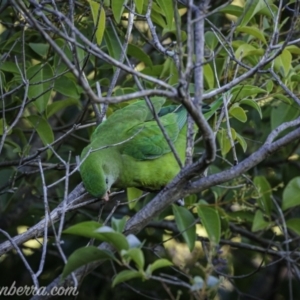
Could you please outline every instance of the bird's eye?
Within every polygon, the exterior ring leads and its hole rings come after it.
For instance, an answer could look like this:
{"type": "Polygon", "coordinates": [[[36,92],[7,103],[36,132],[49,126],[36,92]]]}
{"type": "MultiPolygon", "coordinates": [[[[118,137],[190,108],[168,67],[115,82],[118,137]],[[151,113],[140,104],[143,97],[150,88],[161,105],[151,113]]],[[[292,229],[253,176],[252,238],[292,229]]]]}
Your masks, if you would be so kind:
{"type": "Polygon", "coordinates": [[[106,184],[108,184],[108,178],[106,178],[106,184]]]}

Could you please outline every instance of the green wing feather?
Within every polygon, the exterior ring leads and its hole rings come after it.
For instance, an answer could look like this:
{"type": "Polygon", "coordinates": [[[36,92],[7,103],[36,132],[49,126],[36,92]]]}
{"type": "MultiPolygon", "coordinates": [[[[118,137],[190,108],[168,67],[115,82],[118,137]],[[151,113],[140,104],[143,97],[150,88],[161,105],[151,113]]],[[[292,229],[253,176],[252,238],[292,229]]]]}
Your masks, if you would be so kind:
{"type": "MultiPolygon", "coordinates": [[[[155,119],[135,126],[128,130],[126,136],[134,136],[131,140],[125,143],[121,148],[121,152],[138,160],[145,160],[157,158],[171,151],[170,147],[156,121],[155,119]]],[[[160,116],[160,121],[165,130],[165,131],[173,145],[176,141],[180,132],[187,120],[187,111],[182,107],[164,107],[158,114],[160,116]]]]}
{"type": "MultiPolygon", "coordinates": [[[[114,112],[109,118],[99,125],[93,133],[91,137],[91,141],[98,139],[101,135],[101,139],[106,142],[110,141],[115,143],[118,138],[120,142],[122,140],[119,138],[122,134],[122,133],[137,125],[141,124],[149,120],[153,119],[153,115],[151,111],[145,101],[139,100],[125,107],[114,112]],[[112,132],[112,127],[115,132],[112,132]],[[108,133],[103,136],[103,134],[108,133]]],[[[161,108],[165,101],[165,99],[160,97],[152,97],[151,101],[156,112],[159,112],[161,108]]]]}

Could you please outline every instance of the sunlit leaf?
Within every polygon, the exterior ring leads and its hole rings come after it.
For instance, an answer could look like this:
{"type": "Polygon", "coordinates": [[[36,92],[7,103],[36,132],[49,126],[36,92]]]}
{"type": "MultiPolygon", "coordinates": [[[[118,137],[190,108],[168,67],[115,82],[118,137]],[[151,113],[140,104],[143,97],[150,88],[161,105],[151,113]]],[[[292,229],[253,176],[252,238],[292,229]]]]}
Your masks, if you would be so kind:
{"type": "Polygon", "coordinates": [[[124,5],[128,4],[127,3],[127,0],[113,0],[112,2],[111,0],[111,5],[113,14],[115,19],[117,23],[120,23],[121,17],[124,10],[124,5]]]}
{"type": "Polygon", "coordinates": [[[265,1],[257,0],[250,0],[252,1],[247,1],[247,3],[244,9],[244,13],[245,14],[241,15],[239,24],[242,26],[243,26],[247,25],[252,18],[260,11],[264,8],[266,7],[266,5],[265,1]]]}
{"type": "Polygon", "coordinates": [[[255,100],[249,99],[245,99],[240,101],[240,105],[244,105],[242,104],[247,105],[253,107],[255,109],[256,109],[260,116],[261,119],[262,117],[262,113],[261,108],[257,103],[255,100]]]}
{"type": "Polygon", "coordinates": [[[274,62],[274,66],[276,70],[282,73],[282,76],[287,77],[288,74],[291,69],[292,56],[290,52],[288,50],[284,49],[280,55],[275,58],[274,62]]]}
{"type": "Polygon", "coordinates": [[[143,8],[144,0],[134,0],[136,7],[137,12],[140,14],[142,14],[143,10],[143,8]]]}
{"type": "Polygon", "coordinates": [[[132,209],[136,206],[137,202],[136,199],[137,199],[142,196],[143,192],[142,190],[132,187],[126,189],[127,193],[127,197],[128,203],[129,208],[132,209]]]}
{"type": "Polygon", "coordinates": [[[242,84],[244,85],[237,85],[233,88],[231,90],[232,100],[235,102],[240,102],[240,100],[245,99],[249,99],[250,96],[255,96],[259,94],[266,94],[266,90],[256,86],[250,85],[246,85],[242,84]]]}
{"type": "MultiPolygon", "coordinates": [[[[225,157],[227,153],[231,150],[232,147],[231,142],[229,138],[229,136],[227,132],[228,131],[223,128],[222,128],[218,131],[217,136],[218,140],[220,144],[221,152],[222,156],[225,157]]],[[[236,133],[234,129],[230,127],[232,139],[234,141],[236,137],[236,133]]]]}
{"type": "Polygon", "coordinates": [[[247,43],[243,43],[245,44],[240,45],[236,51],[235,50],[235,54],[236,58],[240,60],[241,59],[245,57],[252,56],[261,56],[264,54],[264,50],[261,48],[255,48],[254,46],[247,43]]]}
{"type": "Polygon", "coordinates": [[[229,115],[230,115],[240,121],[244,123],[245,122],[247,121],[247,116],[245,112],[241,107],[237,106],[233,107],[231,107],[229,111],[229,115]]]}
{"type": "Polygon", "coordinates": [[[213,89],[214,87],[215,76],[213,71],[210,65],[209,64],[205,64],[203,67],[204,79],[207,84],[207,85],[209,89],[213,89]]]}
{"type": "MultiPolygon", "coordinates": [[[[92,13],[94,24],[96,27],[96,35],[95,33],[97,44],[100,45],[102,41],[104,32],[105,30],[105,25],[106,17],[104,7],[99,4],[99,3],[92,0],[88,0],[92,13]]],[[[114,0],[113,3],[118,2],[118,0],[114,0]]]]}
{"type": "Polygon", "coordinates": [[[241,32],[246,33],[257,38],[261,41],[266,44],[267,42],[264,35],[262,31],[256,27],[250,26],[239,26],[236,28],[237,32],[241,32]]]}
{"type": "Polygon", "coordinates": [[[243,12],[243,8],[239,6],[235,5],[228,5],[225,7],[220,9],[220,12],[236,16],[237,17],[241,16],[243,12]]]}
{"type": "Polygon", "coordinates": [[[173,1],[171,0],[157,0],[157,2],[161,8],[163,12],[163,14],[166,19],[167,24],[167,28],[168,30],[172,30],[173,29],[172,27],[174,15],[173,1]]]}
{"type": "Polygon", "coordinates": [[[291,54],[295,54],[299,55],[300,53],[300,47],[299,47],[295,45],[288,45],[290,46],[286,46],[285,49],[286,50],[290,52],[291,54]]]}

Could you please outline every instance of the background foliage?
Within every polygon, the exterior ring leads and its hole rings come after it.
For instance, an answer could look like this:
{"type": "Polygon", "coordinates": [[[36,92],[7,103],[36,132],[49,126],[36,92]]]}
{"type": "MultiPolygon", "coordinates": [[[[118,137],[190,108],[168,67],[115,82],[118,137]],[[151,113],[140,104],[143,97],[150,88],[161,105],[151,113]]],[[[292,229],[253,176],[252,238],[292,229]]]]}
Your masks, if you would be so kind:
{"type": "Polygon", "coordinates": [[[248,0],[232,1],[119,0],[89,1],[5,1],[0,1],[0,154],[0,227],[1,237],[0,254],[1,286],[48,286],[49,290],[55,286],[78,286],[78,299],[131,299],[137,296],[141,299],[299,299],[300,160],[299,37],[299,1],[248,0]],[[136,201],[137,190],[131,190],[114,193],[109,203],[102,203],[86,194],[82,186],[76,158],[87,144],[96,124],[129,101],[153,96],[168,97],[168,102],[183,103],[199,127],[192,161],[187,158],[186,167],[170,186],[157,195],[147,195],[136,201]],[[201,101],[213,107],[208,123],[200,117],[201,101]],[[186,198],[184,207],[169,204],[182,197],[186,198]]]}

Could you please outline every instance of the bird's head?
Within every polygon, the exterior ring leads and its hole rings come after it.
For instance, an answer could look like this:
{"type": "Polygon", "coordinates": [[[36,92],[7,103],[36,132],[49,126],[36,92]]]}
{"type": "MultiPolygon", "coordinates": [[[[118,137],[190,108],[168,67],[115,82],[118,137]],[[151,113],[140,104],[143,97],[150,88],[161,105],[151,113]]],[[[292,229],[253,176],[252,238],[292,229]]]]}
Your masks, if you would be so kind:
{"type": "Polygon", "coordinates": [[[107,164],[99,161],[99,157],[97,157],[92,154],[90,154],[82,163],[80,167],[80,171],[83,183],[86,189],[89,193],[95,197],[100,198],[104,198],[102,199],[108,200],[108,194],[112,185],[114,184],[115,180],[114,176],[111,173],[107,164]]]}

